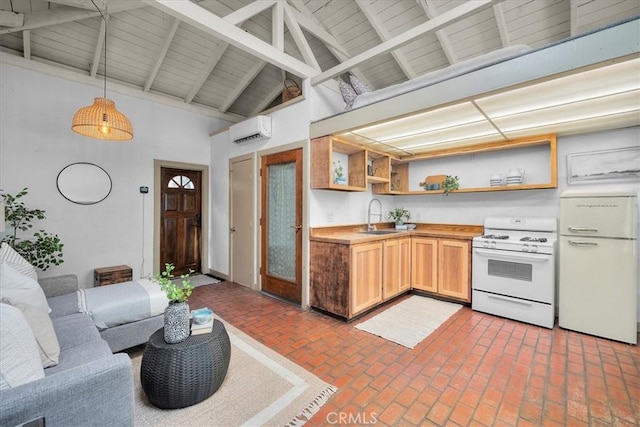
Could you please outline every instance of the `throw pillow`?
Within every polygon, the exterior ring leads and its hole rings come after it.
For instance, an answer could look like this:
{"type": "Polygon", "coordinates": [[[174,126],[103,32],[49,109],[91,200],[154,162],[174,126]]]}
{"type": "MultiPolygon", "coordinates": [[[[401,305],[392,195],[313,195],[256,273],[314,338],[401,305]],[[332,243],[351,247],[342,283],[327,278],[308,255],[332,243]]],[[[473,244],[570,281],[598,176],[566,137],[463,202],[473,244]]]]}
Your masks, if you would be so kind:
{"type": "Polygon", "coordinates": [[[350,81],[351,85],[354,89],[357,94],[360,95],[367,92],[371,92],[371,88],[366,84],[362,82],[356,77],[352,75],[350,75],[350,81]]]}
{"type": "Polygon", "coordinates": [[[23,274],[37,281],[37,274],[35,268],[26,260],[10,246],[4,242],[0,246],[0,260],[3,260],[9,263],[14,269],[23,274]]]}
{"type": "Polygon", "coordinates": [[[18,308],[26,319],[35,337],[38,348],[40,358],[43,368],[57,365],[59,360],[60,348],[52,322],[47,312],[31,305],[17,302],[7,298],[0,301],[11,306],[18,308]]]}
{"type": "Polygon", "coordinates": [[[33,279],[22,274],[17,271],[9,264],[5,261],[0,261],[0,299],[5,298],[9,298],[15,301],[35,306],[43,310],[47,313],[50,313],[50,309],[43,291],[39,284],[33,279]]]}
{"type": "Polygon", "coordinates": [[[19,309],[6,304],[0,303],[0,390],[9,389],[44,377],[44,371],[39,357],[35,338],[25,318],[19,309]]]}
{"type": "Polygon", "coordinates": [[[354,101],[357,96],[357,94],[352,86],[345,82],[339,77],[339,83],[340,91],[344,100],[346,104],[345,110],[351,109],[354,101]]]}

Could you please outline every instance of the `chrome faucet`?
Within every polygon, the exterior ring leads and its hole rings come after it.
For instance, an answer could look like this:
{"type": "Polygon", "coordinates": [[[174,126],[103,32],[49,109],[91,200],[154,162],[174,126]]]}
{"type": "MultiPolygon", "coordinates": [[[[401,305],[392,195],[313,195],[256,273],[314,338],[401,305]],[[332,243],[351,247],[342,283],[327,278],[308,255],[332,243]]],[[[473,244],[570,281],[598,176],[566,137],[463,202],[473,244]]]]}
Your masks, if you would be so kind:
{"type": "Polygon", "coordinates": [[[371,220],[371,216],[374,215],[374,216],[378,216],[378,222],[380,222],[381,221],[383,216],[382,211],[382,205],[379,199],[374,198],[370,202],[368,208],[368,218],[367,231],[372,231],[376,229],[375,224],[372,224],[371,220]],[[378,213],[372,213],[372,204],[376,201],[379,207],[378,213]]]}

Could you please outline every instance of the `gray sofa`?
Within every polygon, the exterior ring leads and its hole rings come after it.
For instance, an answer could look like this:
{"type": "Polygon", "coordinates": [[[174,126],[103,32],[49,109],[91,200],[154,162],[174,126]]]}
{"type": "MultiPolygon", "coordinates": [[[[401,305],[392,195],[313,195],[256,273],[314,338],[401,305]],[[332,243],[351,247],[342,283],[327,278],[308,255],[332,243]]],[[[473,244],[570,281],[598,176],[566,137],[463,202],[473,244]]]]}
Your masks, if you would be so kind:
{"type": "MultiPolygon", "coordinates": [[[[145,319],[108,328],[100,331],[100,335],[108,344],[112,352],[118,352],[147,342],[149,337],[157,330],[163,327],[165,315],[161,314],[156,316],[145,319]]],[[[52,316],[66,315],[78,312],[78,300],[75,292],[78,288],[78,282],[75,275],[66,275],[47,279],[40,279],[39,283],[43,289],[47,297],[48,303],[52,311],[52,316]]]]}
{"type": "Polygon", "coordinates": [[[131,426],[134,422],[134,398],[133,377],[130,357],[126,354],[113,354],[107,342],[102,339],[90,316],[78,312],[77,305],[72,308],[64,296],[77,289],[77,278],[73,276],[65,276],[52,279],[41,279],[40,282],[52,310],[50,314],[60,347],[59,363],[44,370],[46,377],[0,392],[0,426],[15,426],[34,421],[35,425],[58,426],[131,426]]]}

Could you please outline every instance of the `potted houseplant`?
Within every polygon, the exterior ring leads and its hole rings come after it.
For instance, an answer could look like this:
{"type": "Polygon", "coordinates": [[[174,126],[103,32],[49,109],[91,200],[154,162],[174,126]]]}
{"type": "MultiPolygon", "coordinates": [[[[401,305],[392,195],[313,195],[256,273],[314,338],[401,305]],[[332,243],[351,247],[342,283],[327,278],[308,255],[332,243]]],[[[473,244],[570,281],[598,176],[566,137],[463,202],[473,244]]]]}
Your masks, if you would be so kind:
{"type": "Polygon", "coordinates": [[[45,211],[40,209],[29,209],[20,199],[28,194],[28,188],[25,188],[15,195],[7,194],[2,194],[1,199],[5,203],[4,212],[6,222],[13,231],[0,239],[0,243],[5,243],[10,246],[33,266],[42,270],[46,270],[52,265],[59,265],[63,263],[63,255],[62,251],[63,245],[57,235],[49,233],[43,230],[39,230],[33,234],[33,238],[29,239],[18,237],[18,232],[25,232],[33,227],[32,221],[46,219],[45,211]]]}
{"type": "Polygon", "coordinates": [[[389,218],[393,219],[395,222],[396,226],[401,226],[404,224],[404,220],[409,220],[411,216],[409,211],[408,210],[401,207],[399,208],[395,208],[389,212],[389,218]]]}
{"type": "Polygon", "coordinates": [[[448,175],[444,181],[442,183],[443,195],[448,196],[448,192],[449,193],[455,190],[459,189],[459,178],[458,176],[454,176],[448,175]]]}
{"type": "Polygon", "coordinates": [[[189,315],[190,311],[187,301],[193,290],[194,286],[190,282],[189,275],[194,271],[190,270],[189,274],[180,275],[180,283],[174,282],[174,277],[173,272],[175,268],[174,264],[166,263],[164,271],[154,277],[152,280],[159,284],[161,289],[167,296],[169,303],[165,310],[164,317],[164,336],[165,342],[172,344],[182,342],[188,337],[190,332],[189,315]]]}

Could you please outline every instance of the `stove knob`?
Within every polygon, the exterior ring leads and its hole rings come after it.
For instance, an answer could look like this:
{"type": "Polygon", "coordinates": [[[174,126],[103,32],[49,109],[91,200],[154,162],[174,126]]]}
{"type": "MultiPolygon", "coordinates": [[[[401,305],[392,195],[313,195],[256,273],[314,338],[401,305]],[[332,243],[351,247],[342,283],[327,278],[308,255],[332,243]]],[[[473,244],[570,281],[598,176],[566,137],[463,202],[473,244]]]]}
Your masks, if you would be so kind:
{"type": "Polygon", "coordinates": [[[536,245],[532,245],[531,248],[531,252],[532,252],[536,253],[538,250],[538,246],[536,245]]]}
{"type": "Polygon", "coordinates": [[[489,242],[485,241],[484,243],[483,241],[483,248],[489,248],[489,242]]]}
{"type": "Polygon", "coordinates": [[[526,244],[524,244],[522,248],[522,251],[527,252],[529,251],[529,246],[526,244]]]}
{"type": "Polygon", "coordinates": [[[496,248],[497,245],[495,241],[492,241],[491,244],[491,248],[496,248]]]}

